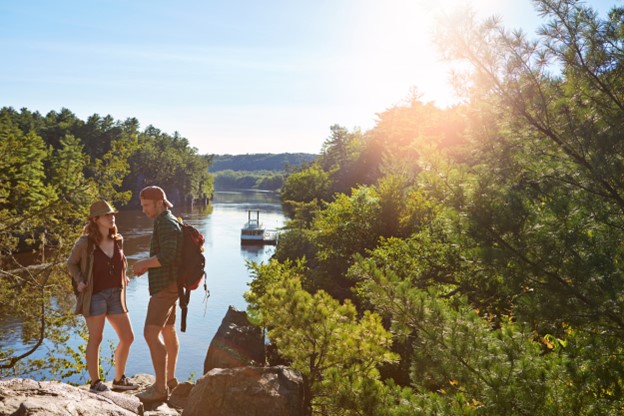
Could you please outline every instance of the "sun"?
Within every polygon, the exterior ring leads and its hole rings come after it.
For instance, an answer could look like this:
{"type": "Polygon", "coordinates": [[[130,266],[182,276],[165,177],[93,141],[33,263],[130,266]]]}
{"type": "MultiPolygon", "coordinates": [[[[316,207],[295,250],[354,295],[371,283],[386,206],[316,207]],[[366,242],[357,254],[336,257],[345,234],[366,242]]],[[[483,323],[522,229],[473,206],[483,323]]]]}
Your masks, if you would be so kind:
{"type": "Polygon", "coordinates": [[[495,15],[505,17],[530,15],[532,9],[529,1],[521,2],[517,0],[477,0],[469,1],[447,0],[424,1],[412,0],[391,0],[380,2],[366,0],[358,4],[358,9],[353,22],[349,22],[350,45],[349,58],[357,70],[350,74],[350,81],[376,92],[370,93],[378,102],[388,105],[398,101],[414,89],[418,91],[425,102],[433,102],[439,106],[444,107],[460,102],[463,98],[452,88],[451,73],[453,69],[457,69],[457,64],[444,61],[439,46],[434,43],[435,32],[440,29],[446,18],[463,10],[472,10],[480,19],[495,15]]]}
{"type": "Polygon", "coordinates": [[[392,105],[404,98],[414,89],[420,93],[422,101],[430,101],[442,106],[449,105],[459,100],[450,84],[450,66],[441,60],[441,56],[433,40],[436,24],[442,10],[421,1],[390,0],[385,2],[364,1],[359,8],[353,22],[350,22],[350,48],[348,55],[353,67],[358,69],[352,73],[350,81],[369,91],[368,95],[380,105],[392,105]]]}

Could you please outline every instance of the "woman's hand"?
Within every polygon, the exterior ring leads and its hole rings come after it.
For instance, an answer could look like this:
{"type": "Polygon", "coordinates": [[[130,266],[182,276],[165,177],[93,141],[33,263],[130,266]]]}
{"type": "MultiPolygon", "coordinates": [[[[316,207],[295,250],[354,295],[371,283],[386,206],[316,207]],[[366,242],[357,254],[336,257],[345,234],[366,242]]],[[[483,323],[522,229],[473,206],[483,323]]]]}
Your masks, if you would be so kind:
{"type": "Polygon", "coordinates": [[[88,286],[84,281],[83,283],[82,281],[78,283],[77,288],[78,292],[83,292],[86,288],[88,286]]]}

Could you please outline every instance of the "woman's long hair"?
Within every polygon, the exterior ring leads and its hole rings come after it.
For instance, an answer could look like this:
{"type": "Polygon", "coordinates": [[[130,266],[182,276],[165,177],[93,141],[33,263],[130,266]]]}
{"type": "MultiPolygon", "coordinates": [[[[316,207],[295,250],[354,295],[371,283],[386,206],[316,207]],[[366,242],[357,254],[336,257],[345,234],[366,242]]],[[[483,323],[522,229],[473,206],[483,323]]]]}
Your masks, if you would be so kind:
{"type": "MultiPolygon", "coordinates": [[[[99,245],[102,241],[103,238],[99,231],[99,227],[96,221],[98,217],[94,217],[89,219],[87,224],[83,227],[83,235],[87,236],[92,239],[95,243],[99,245]]],[[[118,232],[117,226],[113,224],[113,227],[109,229],[108,238],[115,240],[119,239],[122,237],[118,232]]]]}

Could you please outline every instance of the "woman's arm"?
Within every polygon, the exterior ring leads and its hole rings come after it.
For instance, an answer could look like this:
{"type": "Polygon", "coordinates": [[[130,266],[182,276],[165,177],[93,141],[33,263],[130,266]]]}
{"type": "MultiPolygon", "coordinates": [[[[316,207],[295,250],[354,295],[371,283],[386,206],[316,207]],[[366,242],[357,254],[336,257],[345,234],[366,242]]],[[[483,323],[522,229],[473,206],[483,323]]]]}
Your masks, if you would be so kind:
{"type": "Polygon", "coordinates": [[[86,276],[83,275],[80,267],[82,256],[86,254],[86,247],[88,243],[87,238],[82,238],[82,237],[77,240],[72,249],[70,255],[67,260],[67,264],[69,272],[76,284],[79,285],[82,283],[86,286],[86,276]]]}

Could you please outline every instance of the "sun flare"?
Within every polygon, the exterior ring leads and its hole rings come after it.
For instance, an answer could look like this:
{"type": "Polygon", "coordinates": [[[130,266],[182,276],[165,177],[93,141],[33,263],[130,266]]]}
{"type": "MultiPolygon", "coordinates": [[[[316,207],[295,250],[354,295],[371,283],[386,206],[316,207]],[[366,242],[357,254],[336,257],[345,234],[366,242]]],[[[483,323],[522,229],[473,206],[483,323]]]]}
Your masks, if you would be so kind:
{"type": "MultiPolygon", "coordinates": [[[[444,22],[448,17],[471,9],[480,19],[494,15],[503,16],[519,8],[518,2],[510,0],[485,0],[467,1],[447,0],[425,1],[391,0],[386,2],[363,2],[356,19],[349,26],[353,48],[351,52],[357,64],[358,73],[354,74],[354,79],[361,85],[368,86],[373,91],[378,102],[389,104],[398,102],[402,97],[406,97],[411,89],[415,88],[426,102],[432,101],[441,106],[446,106],[456,103],[461,99],[451,85],[451,70],[455,67],[452,63],[443,61],[439,48],[434,41],[435,32],[443,27],[444,22]]],[[[530,9],[530,5],[521,5],[523,13],[530,9]]]]}

